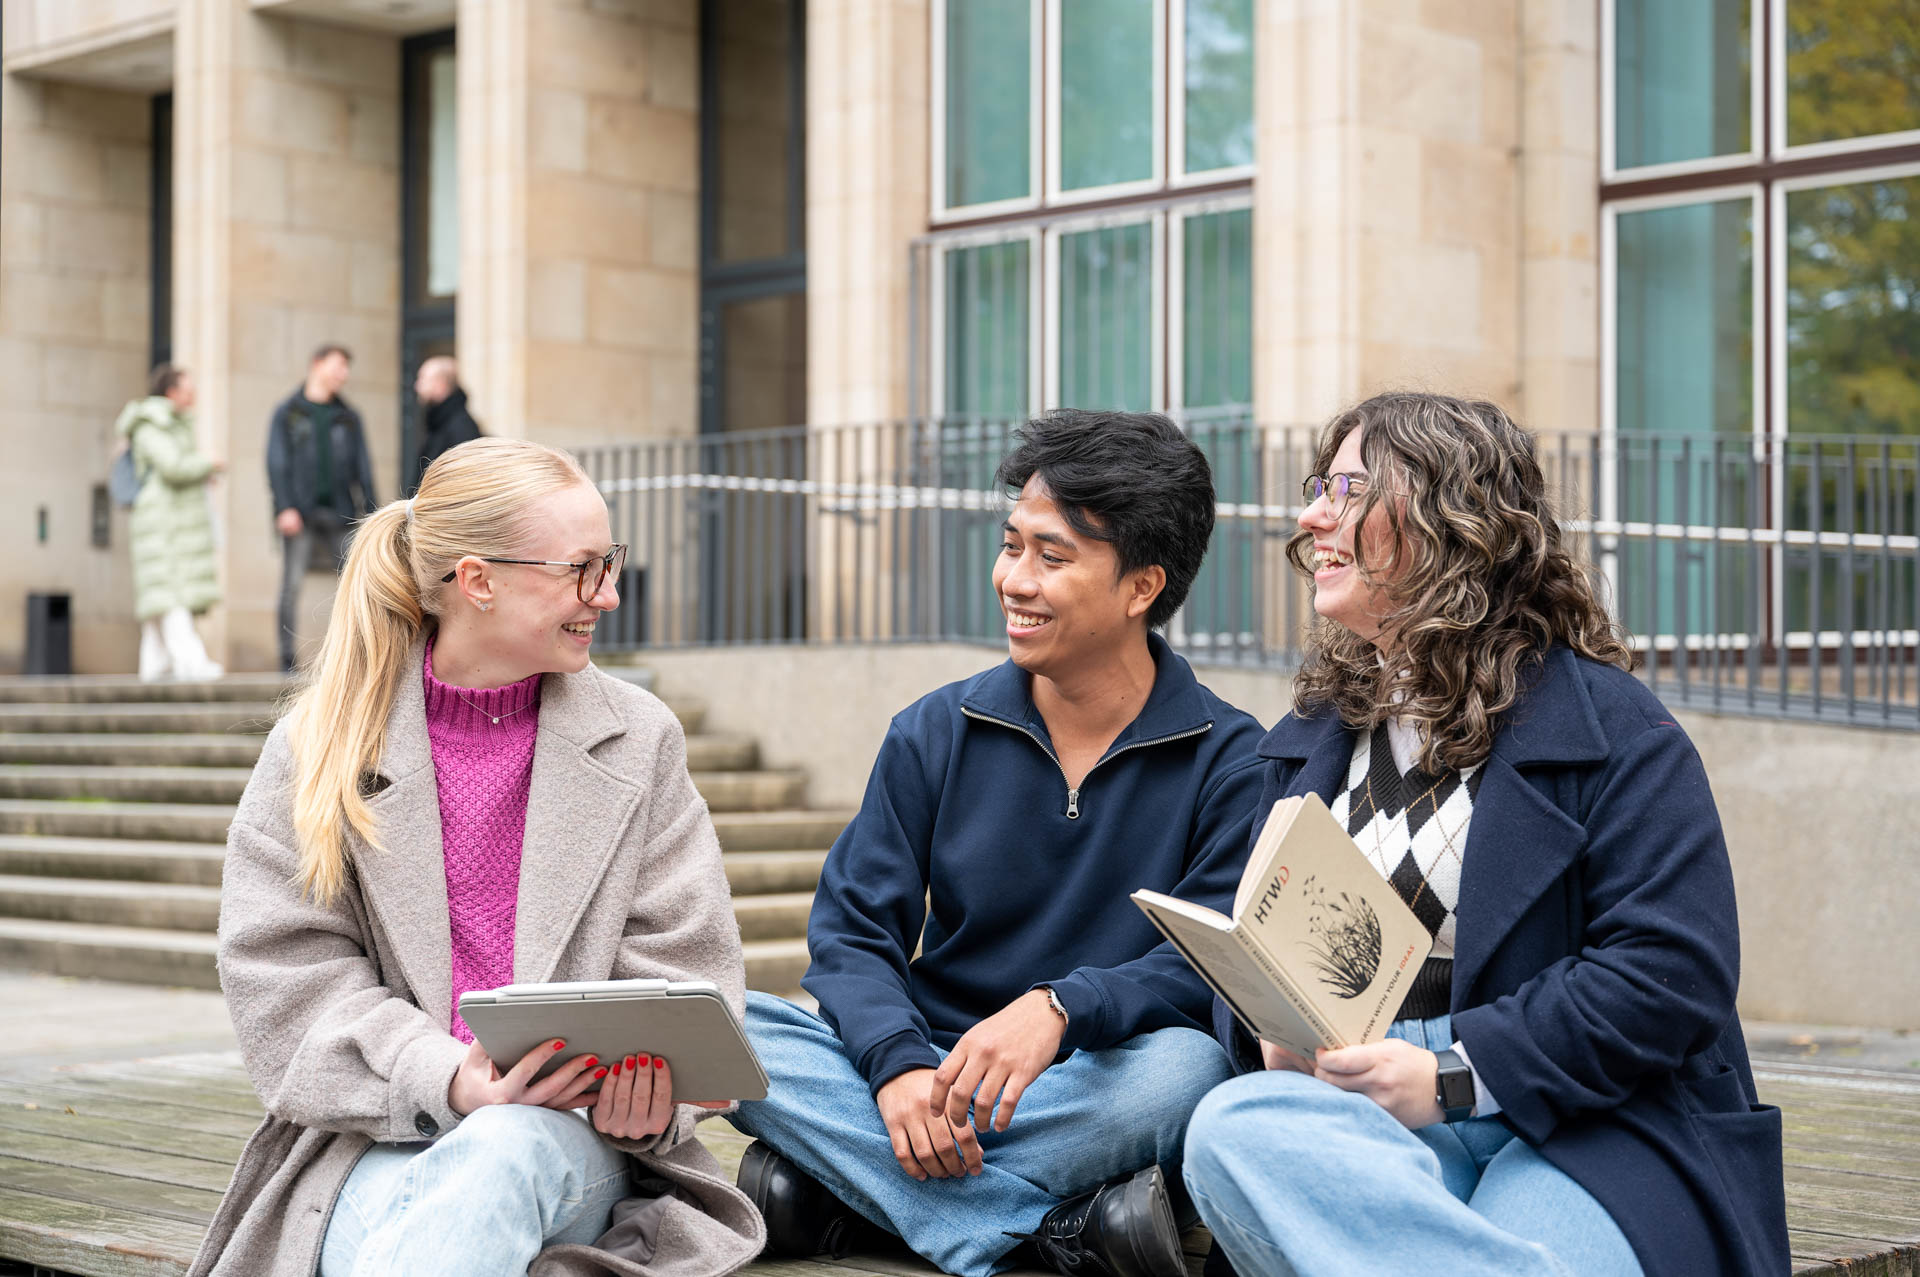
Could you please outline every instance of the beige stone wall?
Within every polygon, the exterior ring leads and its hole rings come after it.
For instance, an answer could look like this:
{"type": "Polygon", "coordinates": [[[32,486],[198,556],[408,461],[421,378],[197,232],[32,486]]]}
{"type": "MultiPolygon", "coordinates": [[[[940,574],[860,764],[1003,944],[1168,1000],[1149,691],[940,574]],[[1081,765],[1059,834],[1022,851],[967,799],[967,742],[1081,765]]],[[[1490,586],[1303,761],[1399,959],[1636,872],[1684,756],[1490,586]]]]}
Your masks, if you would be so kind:
{"type": "Polygon", "coordinates": [[[892,420],[909,412],[909,243],[927,229],[928,204],[930,8],[926,0],[812,0],[808,7],[807,88],[808,419],[817,425],[892,420]]]}
{"type": "MultiPolygon", "coordinates": [[[[1741,1012],[1749,1018],[1920,1030],[1920,1005],[1903,993],[1920,987],[1920,948],[1911,943],[1911,901],[1920,890],[1920,863],[1912,856],[1911,812],[1920,806],[1920,740],[1906,734],[1684,713],[1678,717],[1701,753],[1725,829],[1738,891],[1742,945],[1741,1012]]],[[[896,646],[729,647],[645,653],[663,695],[696,699],[707,705],[706,730],[750,734],[760,742],[764,765],[807,770],[810,802],[823,807],[856,807],[890,718],[923,693],[999,662],[998,649],[931,643],[896,646]]],[[[1275,672],[1197,666],[1198,677],[1219,695],[1270,726],[1290,708],[1290,679],[1275,672]]]]}
{"type": "Polygon", "coordinates": [[[1521,191],[1522,195],[1521,288],[1521,411],[1526,421],[1538,429],[1596,430],[1599,425],[1599,276],[1598,181],[1599,81],[1597,0],[1527,0],[1522,7],[1521,191]]]}
{"type": "Polygon", "coordinates": [[[171,26],[177,0],[6,0],[4,23],[0,25],[5,57],[11,62],[71,57],[147,36],[171,26]]]}
{"type": "Polygon", "coordinates": [[[0,566],[0,671],[18,671],[25,655],[25,594],[48,591],[72,595],[74,669],[86,673],[132,669],[137,643],[124,511],[114,510],[109,549],[91,545],[91,488],[105,482],[115,443],[112,426],[124,402],[145,393],[148,351],[150,99],[9,74],[0,80],[0,379],[0,432],[9,460],[0,469],[0,510],[4,511],[8,552],[0,566]],[[47,537],[37,536],[40,510],[47,511],[47,537]]]}
{"type": "Polygon", "coordinates": [[[1286,0],[1256,7],[1255,398],[1261,420],[1317,423],[1354,398],[1393,386],[1487,395],[1511,404],[1519,398],[1518,0],[1360,0],[1337,4],[1286,0]]]}
{"type": "MultiPolygon", "coordinates": [[[[234,468],[216,507],[229,533],[224,562],[225,606],[214,615],[213,646],[233,669],[269,669],[276,659],[275,608],[281,561],[263,460],[273,407],[302,382],[311,350],[324,341],[341,341],[354,352],[354,375],[345,395],[365,420],[379,497],[393,499],[398,482],[399,42],[393,37],[251,12],[226,0],[182,0],[177,45],[175,350],[180,361],[202,371],[204,415],[215,448],[234,468]]],[[[311,581],[301,631],[310,641],[325,623],[323,582],[311,581]]]]}
{"type": "Polygon", "coordinates": [[[698,234],[698,6],[691,0],[641,5],[582,0],[463,0],[460,10],[460,87],[463,233],[459,309],[460,359],[477,410],[493,430],[566,446],[690,434],[697,428],[698,234]]]}

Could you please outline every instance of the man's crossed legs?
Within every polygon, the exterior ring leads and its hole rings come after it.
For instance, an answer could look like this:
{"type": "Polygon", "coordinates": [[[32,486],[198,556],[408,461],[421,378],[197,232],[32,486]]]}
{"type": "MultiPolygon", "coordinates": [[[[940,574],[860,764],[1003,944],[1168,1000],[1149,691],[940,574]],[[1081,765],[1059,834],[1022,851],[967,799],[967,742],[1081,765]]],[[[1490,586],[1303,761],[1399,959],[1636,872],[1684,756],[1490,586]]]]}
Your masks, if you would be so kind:
{"type": "Polygon", "coordinates": [[[1203,1095],[1232,1075],[1226,1056],[1212,1036],[1177,1027],[1139,1036],[1106,1050],[1077,1052],[1041,1073],[1027,1089],[1007,1130],[978,1135],[985,1165],[981,1175],[917,1181],[903,1171],[868,1085],[848,1060],[838,1036],[822,1019],[777,997],[749,992],[747,1028],[771,1079],[767,1099],[742,1104],[732,1124],[762,1140],[868,1219],[887,1229],[944,1271],[964,1277],[986,1277],[1003,1264],[1006,1254],[1059,1204],[1155,1164],[1166,1167],[1176,1183],[1187,1121],[1203,1095]]]}

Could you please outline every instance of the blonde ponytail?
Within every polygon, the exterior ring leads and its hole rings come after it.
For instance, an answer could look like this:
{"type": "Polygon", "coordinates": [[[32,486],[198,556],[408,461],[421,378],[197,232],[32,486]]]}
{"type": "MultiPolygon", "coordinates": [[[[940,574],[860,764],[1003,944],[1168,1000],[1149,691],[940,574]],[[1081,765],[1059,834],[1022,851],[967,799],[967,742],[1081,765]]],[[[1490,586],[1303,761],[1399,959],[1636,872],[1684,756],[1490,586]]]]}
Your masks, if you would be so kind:
{"type": "Polygon", "coordinates": [[[421,677],[407,659],[433,616],[439,615],[445,588],[439,580],[464,556],[517,557],[532,530],[531,510],[538,499],[590,480],[573,459],[556,450],[520,440],[485,437],[450,449],[429,468],[413,500],[391,502],[360,522],[352,539],[323,646],[311,682],[295,699],[287,723],[294,768],[293,821],[298,842],[297,884],[320,902],[333,901],[346,885],[348,833],[382,851],[362,783],[383,757],[389,717],[403,677],[421,677]]]}

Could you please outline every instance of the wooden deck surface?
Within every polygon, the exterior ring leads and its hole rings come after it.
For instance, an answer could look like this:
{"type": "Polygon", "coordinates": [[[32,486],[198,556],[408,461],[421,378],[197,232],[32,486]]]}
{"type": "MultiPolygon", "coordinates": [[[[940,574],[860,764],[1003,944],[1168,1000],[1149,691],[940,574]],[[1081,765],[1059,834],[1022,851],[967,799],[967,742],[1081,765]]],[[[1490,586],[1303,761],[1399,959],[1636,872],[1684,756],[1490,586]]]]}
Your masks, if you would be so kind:
{"type": "MultiPolygon", "coordinates": [[[[175,1277],[184,1271],[261,1109],[234,1053],[94,1064],[0,1076],[0,1257],[87,1277],[175,1277]]],[[[1920,1277],[1920,1078],[1780,1064],[1759,1074],[1762,1096],[1785,1110],[1789,1222],[1796,1274],[1843,1273],[1860,1277],[1920,1277]]],[[[916,1262],[858,1257],[845,1262],[762,1262],[747,1270],[754,1277],[847,1277],[851,1272],[921,1277],[934,1271],[916,1262]]],[[[702,1137],[731,1172],[747,1140],[719,1121],[704,1123],[702,1137]]],[[[1207,1240],[1203,1229],[1188,1238],[1189,1270],[1197,1275],[1207,1240]]]]}

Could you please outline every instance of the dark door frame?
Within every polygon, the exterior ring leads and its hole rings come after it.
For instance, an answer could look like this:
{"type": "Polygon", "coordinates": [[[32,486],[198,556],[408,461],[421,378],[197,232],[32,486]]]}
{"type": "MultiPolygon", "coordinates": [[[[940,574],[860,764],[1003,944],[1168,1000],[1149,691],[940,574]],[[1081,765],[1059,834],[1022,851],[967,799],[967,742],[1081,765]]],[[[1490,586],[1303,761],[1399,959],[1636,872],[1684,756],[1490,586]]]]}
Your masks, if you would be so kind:
{"type": "Polygon", "coordinates": [[[418,106],[426,85],[423,71],[434,51],[456,46],[456,30],[449,28],[401,40],[401,153],[400,186],[401,248],[399,374],[399,483],[404,494],[419,454],[418,406],[413,389],[414,374],[429,348],[454,342],[456,336],[456,297],[423,300],[427,250],[424,203],[420,198],[416,177],[428,160],[428,115],[418,106]]]}

